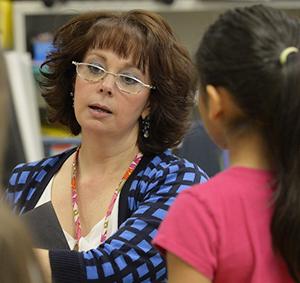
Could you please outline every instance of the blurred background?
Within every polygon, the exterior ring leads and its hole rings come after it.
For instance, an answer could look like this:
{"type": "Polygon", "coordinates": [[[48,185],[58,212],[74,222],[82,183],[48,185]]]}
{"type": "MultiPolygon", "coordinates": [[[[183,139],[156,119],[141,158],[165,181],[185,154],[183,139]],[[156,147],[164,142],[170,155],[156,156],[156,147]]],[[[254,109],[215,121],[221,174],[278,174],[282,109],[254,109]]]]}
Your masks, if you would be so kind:
{"type": "MultiPolygon", "coordinates": [[[[209,0],[129,0],[37,0],[31,1],[21,0],[0,0],[0,103],[6,103],[7,114],[5,113],[6,123],[1,123],[1,128],[5,124],[6,130],[6,137],[1,137],[0,142],[5,143],[4,152],[4,164],[0,169],[4,174],[3,183],[7,183],[7,177],[12,169],[17,163],[37,160],[43,157],[57,153],[79,143],[79,137],[73,137],[63,128],[57,125],[49,125],[47,121],[45,104],[40,95],[36,81],[39,77],[39,67],[52,47],[53,32],[58,27],[65,23],[70,17],[81,12],[99,10],[118,11],[134,9],[144,9],[158,12],[169,22],[177,35],[187,47],[193,56],[202,35],[207,26],[214,21],[219,14],[225,10],[232,8],[261,3],[281,9],[296,17],[300,17],[300,1],[296,0],[292,1],[284,0],[247,1],[243,0],[236,1],[226,0],[221,1],[209,0]]],[[[193,115],[192,126],[181,145],[173,150],[179,155],[199,164],[211,177],[228,165],[228,158],[226,152],[220,150],[212,143],[204,130],[196,108],[193,115]]],[[[0,121],[4,121],[2,114],[0,121]]]]}

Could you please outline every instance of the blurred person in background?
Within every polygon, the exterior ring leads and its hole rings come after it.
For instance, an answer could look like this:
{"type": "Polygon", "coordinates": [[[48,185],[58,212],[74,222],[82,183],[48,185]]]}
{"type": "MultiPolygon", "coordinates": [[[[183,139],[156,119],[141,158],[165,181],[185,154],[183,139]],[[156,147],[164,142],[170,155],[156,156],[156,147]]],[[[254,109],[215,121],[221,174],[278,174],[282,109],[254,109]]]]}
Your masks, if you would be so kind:
{"type": "MultiPolygon", "coordinates": [[[[0,283],[44,283],[46,282],[39,262],[36,255],[33,250],[32,240],[31,239],[29,233],[24,224],[19,217],[12,212],[4,201],[0,199],[0,256],[1,260],[0,269],[0,283]]],[[[0,196],[2,198],[2,193],[1,191],[0,196]]]]}
{"type": "Polygon", "coordinates": [[[9,87],[7,75],[5,66],[5,62],[2,50],[0,46],[0,186],[2,189],[3,185],[4,160],[7,138],[8,121],[7,116],[7,107],[9,99],[9,87]]]}
{"type": "Polygon", "coordinates": [[[12,213],[3,199],[2,181],[3,179],[4,155],[7,141],[7,125],[9,120],[7,119],[8,109],[7,107],[9,99],[9,88],[2,50],[0,48],[0,256],[1,260],[0,269],[0,283],[45,283],[44,277],[41,271],[41,268],[33,251],[30,237],[24,225],[18,217],[12,213]]]}

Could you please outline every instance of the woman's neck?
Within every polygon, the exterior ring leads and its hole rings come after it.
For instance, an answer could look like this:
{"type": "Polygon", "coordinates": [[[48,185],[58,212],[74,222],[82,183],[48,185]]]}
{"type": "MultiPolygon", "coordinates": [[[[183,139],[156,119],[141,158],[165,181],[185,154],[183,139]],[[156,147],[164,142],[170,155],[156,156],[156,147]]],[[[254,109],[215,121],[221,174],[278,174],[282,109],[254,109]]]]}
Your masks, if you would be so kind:
{"type": "Polygon", "coordinates": [[[86,174],[90,175],[94,173],[98,175],[100,171],[103,174],[112,174],[121,170],[125,170],[130,164],[139,151],[138,147],[136,143],[124,142],[117,141],[117,140],[109,142],[102,142],[98,140],[88,139],[83,136],[82,138],[82,142],[79,154],[79,158],[80,170],[82,174],[86,174]]]}

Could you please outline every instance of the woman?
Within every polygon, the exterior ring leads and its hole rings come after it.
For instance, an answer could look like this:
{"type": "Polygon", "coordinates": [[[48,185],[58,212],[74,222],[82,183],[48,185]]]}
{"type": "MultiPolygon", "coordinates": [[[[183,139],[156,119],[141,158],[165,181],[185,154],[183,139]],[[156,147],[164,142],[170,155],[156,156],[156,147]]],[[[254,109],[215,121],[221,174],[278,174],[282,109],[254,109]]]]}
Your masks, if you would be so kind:
{"type": "Polygon", "coordinates": [[[220,146],[228,149],[230,160],[230,167],[212,178],[206,183],[183,192],[174,203],[159,230],[155,243],[167,253],[169,282],[226,283],[232,282],[255,283],[267,282],[278,283],[300,282],[300,216],[299,212],[300,198],[300,141],[300,121],[299,117],[300,107],[300,21],[287,16],[284,12],[260,5],[226,11],[206,31],[197,52],[196,58],[202,87],[199,99],[199,107],[206,129],[215,142],[220,146]]]}
{"type": "MultiPolygon", "coordinates": [[[[173,155],[169,149],[180,143],[187,127],[193,104],[195,85],[195,72],[187,51],[177,40],[168,24],[158,15],[143,11],[132,11],[118,14],[101,12],[89,13],[75,17],[57,31],[54,40],[54,50],[44,65],[48,68],[43,73],[45,79],[42,83],[43,94],[50,107],[50,121],[59,122],[66,126],[76,135],[81,133],[81,143],[79,147],[39,162],[16,166],[12,174],[7,192],[8,197],[20,211],[34,220],[42,218],[40,227],[46,223],[42,216],[47,205],[46,215],[54,215],[52,223],[60,222],[61,229],[50,227],[41,230],[63,232],[63,242],[59,236],[59,247],[64,248],[65,239],[70,250],[56,250],[56,241],[49,244],[53,235],[47,232],[40,236],[39,247],[52,247],[51,251],[38,250],[40,255],[56,283],[63,282],[86,282],[96,280],[103,282],[146,282],[163,281],[166,277],[165,262],[151,244],[153,238],[162,219],[178,192],[193,184],[205,181],[208,176],[195,165],[173,155]],[[33,215],[35,210],[43,212],[33,215]],[[46,238],[50,234],[45,244],[42,239],[46,238]],[[56,213],[50,213],[52,206],[56,213]]],[[[34,232],[39,232],[36,224],[34,232]]]]}

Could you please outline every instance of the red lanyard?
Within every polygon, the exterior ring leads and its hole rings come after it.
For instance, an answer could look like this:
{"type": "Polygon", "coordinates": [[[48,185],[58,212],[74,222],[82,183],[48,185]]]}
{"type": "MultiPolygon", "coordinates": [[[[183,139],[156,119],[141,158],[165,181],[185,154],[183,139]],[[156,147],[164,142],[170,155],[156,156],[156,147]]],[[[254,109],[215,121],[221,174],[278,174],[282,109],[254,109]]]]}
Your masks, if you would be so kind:
{"type": "MultiPolygon", "coordinates": [[[[115,203],[119,195],[123,185],[129,177],[136,167],[140,161],[143,155],[140,153],[138,153],[126,171],[121,180],[118,186],[115,190],[107,210],[105,215],[103,227],[103,231],[100,238],[100,243],[104,242],[107,238],[108,226],[111,214],[115,203]]],[[[72,203],[73,215],[75,227],[75,237],[77,241],[76,247],[78,248],[78,244],[81,237],[81,226],[79,213],[78,202],[78,196],[76,188],[76,179],[78,163],[78,158],[80,146],[76,150],[72,166],[71,190],[72,192],[72,203]]]]}

